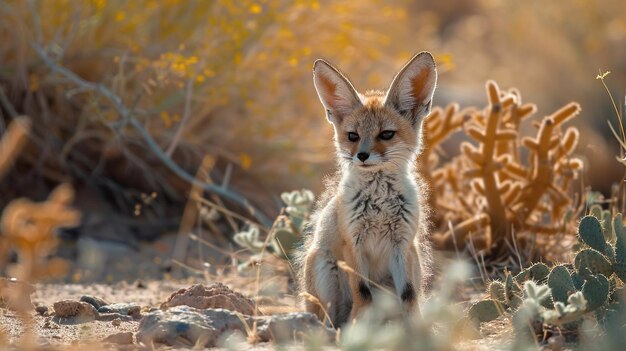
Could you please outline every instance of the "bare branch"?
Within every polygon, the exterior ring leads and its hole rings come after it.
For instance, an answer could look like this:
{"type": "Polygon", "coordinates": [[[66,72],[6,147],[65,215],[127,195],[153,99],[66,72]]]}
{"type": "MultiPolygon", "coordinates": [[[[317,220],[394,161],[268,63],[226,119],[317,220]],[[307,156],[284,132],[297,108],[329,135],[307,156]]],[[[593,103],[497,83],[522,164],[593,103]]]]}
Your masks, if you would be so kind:
{"type": "Polygon", "coordinates": [[[131,110],[125,105],[120,97],[116,95],[104,85],[87,81],[82,78],[70,70],[60,65],[56,62],[38,45],[33,45],[34,49],[45,64],[54,72],[56,72],[83,89],[96,92],[107,98],[113,105],[120,114],[122,118],[122,124],[128,124],[134,128],[144,140],[151,151],[173,172],[182,179],[207,191],[234,202],[244,208],[264,226],[270,227],[272,223],[267,216],[266,216],[257,209],[242,195],[225,187],[199,181],[173,161],[161,148],[149,132],[145,129],[141,123],[134,118],[131,110]]]}

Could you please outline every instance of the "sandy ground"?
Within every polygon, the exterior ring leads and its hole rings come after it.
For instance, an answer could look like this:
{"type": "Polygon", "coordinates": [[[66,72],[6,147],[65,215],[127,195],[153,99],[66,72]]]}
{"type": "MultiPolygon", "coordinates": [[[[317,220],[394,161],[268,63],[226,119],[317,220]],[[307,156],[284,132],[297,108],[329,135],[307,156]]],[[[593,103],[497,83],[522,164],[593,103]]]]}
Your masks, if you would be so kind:
{"type": "MultiPolygon", "coordinates": [[[[205,271],[183,266],[177,268],[184,270],[188,278],[176,280],[168,279],[110,283],[37,284],[31,298],[34,306],[47,306],[50,313],[54,303],[61,300],[78,300],[84,295],[96,296],[110,303],[132,303],[140,305],[143,312],[159,307],[173,292],[196,283],[208,285],[214,282],[222,282],[234,290],[258,301],[260,310],[266,314],[297,311],[296,299],[292,292],[294,275],[290,267],[276,258],[275,262],[265,262],[262,267],[266,267],[258,277],[254,269],[246,274],[238,273],[234,264],[217,268],[213,265],[205,271]]],[[[138,330],[139,320],[122,321],[118,323],[98,320],[79,324],[72,324],[61,321],[49,315],[41,315],[33,310],[30,314],[33,320],[34,342],[38,345],[47,345],[55,349],[69,349],[97,351],[101,349],[112,350],[125,350],[152,349],[138,344],[134,335],[138,330]],[[122,333],[132,333],[133,345],[122,345],[103,342],[106,337],[122,333]]],[[[482,333],[482,339],[464,342],[458,346],[463,350],[489,350],[496,349],[496,345],[501,345],[502,338],[510,324],[501,321],[487,327],[482,333]]],[[[0,308],[0,328],[11,343],[16,343],[26,335],[23,321],[15,312],[5,308],[0,308]]],[[[477,300],[483,293],[482,282],[476,282],[474,288],[461,289],[459,301],[477,300]]],[[[261,344],[253,345],[245,344],[242,349],[266,350],[275,348],[270,344],[261,344]]],[[[156,349],[165,350],[190,349],[188,344],[177,347],[156,346],[156,349]]],[[[146,258],[141,253],[133,257],[132,261],[142,261],[146,258]]],[[[125,266],[131,270],[140,266],[125,266]]],[[[135,271],[134,277],[143,275],[135,271]]]]}
{"type": "MultiPolygon", "coordinates": [[[[39,284],[35,286],[35,292],[30,296],[34,306],[47,306],[51,312],[54,302],[68,299],[77,301],[84,295],[96,296],[110,303],[131,303],[140,304],[143,313],[152,308],[158,308],[173,292],[196,283],[210,284],[210,282],[193,279],[189,279],[182,281],[156,281],[128,283],[124,282],[112,284],[39,284]]],[[[73,324],[60,321],[51,316],[41,315],[33,310],[30,314],[33,319],[33,329],[37,337],[36,343],[40,345],[59,346],[63,349],[68,346],[74,345],[81,349],[87,348],[86,344],[95,343],[98,348],[128,350],[139,349],[134,334],[138,330],[139,320],[125,321],[116,324],[110,321],[93,321],[77,324],[73,324]],[[121,345],[105,343],[104,338],[124,332],[132,332],[134,345],[121,345]]],[[[275,293],[280,289],[286,291],[287,277],[265,278],[261,283],[254,275],[246,276],[234,275],[230,277],[220,277],[220,281],[249,296],[253,296],[258,282],[261,293],[257,298],[260,304],[260,309],[271,313],[296,311],[295,298],[288,294],[275,293]]],[[[14,311],[0,307],[0,329],[7,335],[9,343],[16,343],[25,333],[24,323],[14,311]]],[[[251,349],[267,349],[270,345],[249,345],[251,349]]],[[[159,347],[159,349],[177,349],[169,347],[159,347]]]]}
{"type": "MultiPolygon", "coordinates": [[[[33,305],[45,305],[51,309],[54,302],[65,299],[78,300],[84,295],[90,295],[97,296],[113,303],[122,302],[131,302],[140,304],[144,308],[157,306],[182,285],[177,283],[161,281],[157,282],[143,283],[141,289],[135,284],[120,283],[111,285],[99,284],[84,285],[80,284],[40,284],[36,286],[36,290],[32,297],[33,305]]],[[[99,342],[108,336],[123,332],[137,332],[138,321],[122,321],[117,327],[110,321],[95,321],[79,324],[68,324],[55,322],[52,316],[42,316],[33,311],[32,315],[34,319],[34,328],[39,340],[38,344],[61,345],[71,345],[79,342],[99,342]]],[[[2,308],[0,312],[0,327],[8,334],[10,342],[14,342],[24,333],[24,325],[15,312],[2,308]]]]}

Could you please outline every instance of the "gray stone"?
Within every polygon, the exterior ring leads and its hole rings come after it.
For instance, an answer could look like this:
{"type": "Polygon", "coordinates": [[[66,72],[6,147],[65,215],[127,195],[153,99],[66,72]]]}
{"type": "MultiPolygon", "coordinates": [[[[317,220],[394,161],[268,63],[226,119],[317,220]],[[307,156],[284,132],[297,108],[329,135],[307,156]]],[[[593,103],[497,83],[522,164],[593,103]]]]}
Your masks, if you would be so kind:
{"type": "Polygon", "coordinates": [[[243,315],[224,309],[198,309],[187,306],[176,306],[164,311],[159,310],[148,313],[141,319],[136,337],[138,341],[148,345],[152,342],[175,345],[178,338],[188,341],[192,345],[202,344],[206,347],[215,347],[218,340],[225,334],[238,331],[245,334],[246,326],[251,326],[256,323],[256,341],[263,342],[272,341],[283,342],[292,340],[310,332],[323,332],[330,340],[335,338],[335,331],[327,328],[312,314],[303,312],[283,314],[268,316],[251,316],[243,315]]]}
{"type": "Polygon", "coordinates": [[[90,295],[83,295],[80,299],[80,301],[89,303],[97,309],[99,309],[103,306],[108,305],[109,303],[102,299],[98,297],[90,295]]]}
{"type": "Polygon", "coordinates": [[[117,313],[121,315],[127,315],[139,318],[141,313],[141,308],[139,305],[131,303],[116,303],[114,304],[110,304],[100,307],[98,310],[99,313],[117,313]]]}

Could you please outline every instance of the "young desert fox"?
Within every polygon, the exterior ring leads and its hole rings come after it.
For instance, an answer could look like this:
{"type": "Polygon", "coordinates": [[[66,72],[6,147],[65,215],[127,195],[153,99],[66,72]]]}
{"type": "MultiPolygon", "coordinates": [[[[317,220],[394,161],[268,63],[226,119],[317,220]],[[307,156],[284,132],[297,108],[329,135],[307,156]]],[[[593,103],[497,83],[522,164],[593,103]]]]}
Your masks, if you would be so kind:
{"type": "Polygon", "coordinates": [[[337,181],[329,186],[313,216],[312,225],[313,232],[306,242],[302,259],[304,273],[301,280],[301,289],[319,300],[320,304],[305,298],[305,309],[316,314],[322,319],[328,314],[334,325],[338,326],[355,317],[372,299],[371,289],[376,285],[388,286],[400,299],[407,312],[418,312],[417,300],[427,272],[430,252],[427,236],[425,210],[422,204],[423,192],[416,177],[415,157],[419,151],[422,119],[429,113],[437,79],[436,67],[431,53],[423,52],[413,57],[395,77],[387,92],[358,93],[348,79],[323,60],[316,60],[313,70],[315,87],[335,132],[334,138],[340,167],[337,181]],[[340,269],[337,261],[344,261],[351,269],[340,269]]]}

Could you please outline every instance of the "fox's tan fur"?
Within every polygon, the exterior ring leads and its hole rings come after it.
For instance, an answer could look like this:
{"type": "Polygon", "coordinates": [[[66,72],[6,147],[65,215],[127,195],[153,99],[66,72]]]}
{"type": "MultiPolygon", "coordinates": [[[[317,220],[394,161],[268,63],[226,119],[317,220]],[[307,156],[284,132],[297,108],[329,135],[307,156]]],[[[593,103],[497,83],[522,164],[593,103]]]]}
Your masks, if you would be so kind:
{"type": "MultiPolygon", "coordinates": [[[[339,168],[337,179],[327,185],[326,193],[319,202],[312,219],[312,234],[306,241],[301,261],[303,272],[300,284],[302,290],[316,297],[326,310],[334,325],[338,326],[357,316],[371,300],[373,283],[386,286],[395,292],[409,313],[418,311],[418,299],[428,272],[430,256],[423,188],[420,184],[414,160],[419,151],[422,119],[429,113],[436,82],[436,69],[431,54],[423,52],[417,55],[399,72],[387,92],[357,93],[348,79],[323,60],[316,61],[314,68],[314,82],[321,101],[334,128],[339,168]],[[338,261],[344,261],[352,269],[343,270],[338,267],[338,261]]],[[[317,303],[304,299],[305,310],[316,313],[322,320],[326,314],[317,303]]]]}

